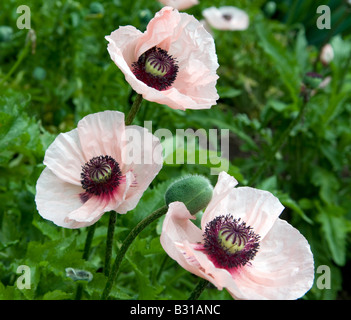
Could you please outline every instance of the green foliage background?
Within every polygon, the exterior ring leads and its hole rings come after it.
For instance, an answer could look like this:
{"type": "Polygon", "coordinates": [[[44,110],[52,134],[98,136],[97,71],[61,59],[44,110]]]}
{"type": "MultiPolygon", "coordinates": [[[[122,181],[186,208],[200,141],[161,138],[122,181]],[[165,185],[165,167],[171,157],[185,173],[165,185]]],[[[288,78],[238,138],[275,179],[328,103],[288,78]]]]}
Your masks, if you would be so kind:
{"type": "MultiPolygon", "coordinates": [[[[251,186],[272,191],[286,207],[282,215],[308,239],[315,259],[315,268],[325,264],[331,269],[331,289],[319,290],[315,284],[303,299],[349,299],[351,295],[350,263],[351,201],[351,38],[350,34],[351,14],[344,1],[283,0],[279,1],[243,0],[231,2],[220,0],[200,0],[200,4],[186,11],[200,20],[202,10],[210,6],[235,5],[247,11],[250,16],[249,30],[238,32],[213,30],[220,67],[217,87],[220,98],[217,105],[208,110],[180,111],[146,101],[134,124],[143,125],[143,120],[153,120],[153,129],[166,128],[175,133],[175,129],[230,129],[230,163],[228,173],[236,177],[242,185],[248,184],[262,165],[267,167],[251,186]],[[279,151],[269,161],[272,148],[298,113],[300,106],[300,92],[304,74],[313,70],[331,78],[330,84],[311,98],[302,119],[292,131],[279,151]],[[316,26],[316,7],[320,4],[328,4],[332,11],[332,30],[319,30],[316,26]],[[331,42],[336,56],[330,65],[324,67],[318,60],[320,48],[327,42],[331,42]]],[[[117,0],[94,2],[86,0],[36,1],[1,1],[0,11],[0,299],[74,299],[78,283],[83,285],[83,299],[99,299],[106,280],[102,272],[108,219],[108,214],[98,221],[89,261],[82,260],[82,255],[87,229],[72,230],[60,228],[42,218],[37,212],[34,200],[36,182],[44,167],[42,161],[46,149],[58,133],[72,130],[81,118],[88,114],[106,110],[117,110],[128,113],[133,97],[131,89],[120,71],[110,59],[104,37],[122,25],[133,25],[142,31],[161,6],[156,0],[123,1],[117,0]],[[16,29],[17,7],[24,4],[30,6],[32,31],[16,29]],[[16,285],[17,267],[24,264],[31,268],[31,290],[19,290],[16,285]],[[93,274],[92,282],[74,281],[64,274],[67,267],[87,270],[93,274]]],[[[111,297],[117,299],[186,299],[197,283],[197,278],[183,269],[166,255],[159,242],[162,218],[145,230],[135,239],[124,261],[111,297]]],[[[118,215],[114,246],[114,254],[126,235],[140,220],[164,204],[164,193],[168,185],[178,177],[192,173],[204,174],[215,185],[218,177],[210,175],[211,162],[206,165],[165,165],[143,197],[136,209],[125,215],[118,215]]],[[[200,299],[232,299],[228,293],[211,287],[205,290],[200,299]]]]}

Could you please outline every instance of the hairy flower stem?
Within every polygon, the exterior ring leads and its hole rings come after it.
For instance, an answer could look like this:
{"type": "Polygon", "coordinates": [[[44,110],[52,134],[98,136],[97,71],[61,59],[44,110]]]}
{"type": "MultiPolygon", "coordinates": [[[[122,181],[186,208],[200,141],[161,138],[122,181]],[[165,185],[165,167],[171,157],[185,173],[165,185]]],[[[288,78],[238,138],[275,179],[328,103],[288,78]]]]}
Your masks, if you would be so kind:
{"type": "Polygon", "coordinates": [[[120,248],[118,252],[113,265],[106,284],[101,298],[103,300],[107,299],[111,291],[113,284],[116,279],[121,263],[129,247],[133,241],[138,235],[142,231],[150,224],[157,219],[166,213],[169,208],[165,205],[155,211],[140,222],[133,228],[125,239],[120,248]]]}
{"type": "Polygon", "coordinates": [[[93,225],[88,228],[88,231],[86,240],[83,254],[83,258],[84,260],[88,260],[90,252],[90,250],[94,234],[95,233],[96,223],[93,224],[93,225]]]}
{"type": "Polygon", "coordinates": [[[17,60],[10,70],[0,82],[0,86],[1,85],[7,81],[16,70],[30,51],[30,41],[28,41],[25,46],[22,50],[18,56],[17,60]]]}
{"type": "Polygon", "coordinates": [[[287,138],[296,125],[299,123],[302,118],[306,108],[308,101],[309,97],[308,96],[304,96],[302,101],[302,105],[300,109],[299,113],[295,119],[294,119],[275,143],[271,149],[271,151],[264,163],[256,173],[249,181],[247,185],[252,186],[256,183],[257,180],[266,169],[267,167],[272,161],[277,152],[278,152],[285,142],[287,138]]]}
{"type": "Polygon", "coordinates": [[[203,279],[201,278],[194,290],[192,292],[188,299],[189,300],[197,300],[205,289],[209,283],[206,279],[203,279]]]}
{"type": "Polygon", "coordinates": [[[105,260],[104,272],[105,276],[108,276],[110,271],[110,262],[112,254],[113,244],[114,233],[116,221],[117,219],[117,214],[115,211],[111,211],[110,214],[106,243],[105,260]]]}
{"type": "Polygon", "coordinates": [[[126,118],[125,123],[126,126],[131,124],[133,121],[137,113],[139,112],[143,98],[141,94],[137,94],[135,98],[134,102],[126,118]]]}

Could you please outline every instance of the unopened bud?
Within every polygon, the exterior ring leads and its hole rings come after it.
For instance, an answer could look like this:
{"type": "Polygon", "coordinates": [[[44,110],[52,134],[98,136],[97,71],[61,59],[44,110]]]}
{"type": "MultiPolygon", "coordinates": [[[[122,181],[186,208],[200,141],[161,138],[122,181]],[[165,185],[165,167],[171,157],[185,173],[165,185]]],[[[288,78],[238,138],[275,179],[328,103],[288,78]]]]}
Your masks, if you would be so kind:
{"type": "Polygon", "coordinates": [[[171,184],[168,188],[165,194],[165,201],[167,205],[173,202],[178,201],[183,202],[189,211],[193,215],[205,208],[211,200],[213,192],[213,188],[209,180],[202,176],[195,175],[191,175],[180,179],[171,184]]]}
{"type": "Polygon", "coordinates": [[[323,79],[323,78],[320,74],[313,72],[307,72],[304,77],[303,82],[308,89],[317,89],[321,83],[323,79]]]}

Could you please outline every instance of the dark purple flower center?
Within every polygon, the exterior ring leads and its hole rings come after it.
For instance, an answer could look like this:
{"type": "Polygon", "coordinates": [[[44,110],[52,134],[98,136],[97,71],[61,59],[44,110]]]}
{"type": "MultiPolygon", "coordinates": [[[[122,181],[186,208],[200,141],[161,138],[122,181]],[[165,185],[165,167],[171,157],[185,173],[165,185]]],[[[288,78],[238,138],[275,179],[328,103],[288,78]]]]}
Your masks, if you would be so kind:
{"type": "Polygon", "coordinates": [[[222,14],[222,16],[226,21],[230,21],[233,17],[232,15],[228,14],[222,14]]]}
{"type": "Polygon", "coordinates": [[[132,71],[137,78],[142,81],[149,86],[156,89],[161,91],[166,90],[172,85],[176,78],[178,70],[178,66],[175,59],[164,50],[157,47],[153,47],[145,52],[139,57],[137,61],[132,64],[132,71]]]}
{"type": "Polygon", "coordinates": [[[120,170],[119,164],[111,157],[106,155],[93,158],[82,166],[81,179],[82,188],[86,191],[80,195],[82,202],[86,202],[90,197],[92,195],[100,196],[109,195],[118,187],[120,183],[122,178],[122,174],[120,170]]]}
{"type": "Polygon", "coordinates": [[[230,215],[225,216],[219,216],[207,224],[205,228],[204,239],[204,250],[217,267],[228,268],[233,268],[243,266],[255,257],[259,247],[260,236],[254,233],[251,227],[245,225],[247,224],[239,219],[235,219],[230,215]]]}

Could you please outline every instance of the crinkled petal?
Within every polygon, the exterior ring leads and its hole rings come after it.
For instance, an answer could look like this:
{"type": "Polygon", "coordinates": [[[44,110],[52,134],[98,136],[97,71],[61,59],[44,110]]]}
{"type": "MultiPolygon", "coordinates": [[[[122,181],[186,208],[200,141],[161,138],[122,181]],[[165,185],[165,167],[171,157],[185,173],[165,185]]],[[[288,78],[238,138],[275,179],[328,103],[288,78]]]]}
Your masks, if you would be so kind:
{"type": "Polygon", "coordinates": [[[54,141],[48,148],[46,151],[43,163],[58,177],[64,181],[79,186],[81,185],[80,179],[81,167],[85,162],[84,156],[79,139],[77,129],[74,129],[66,133],[62,133],[58,135],[54,141]]]}
{"type": "Polygon", "coordinates": [[[185,10],[199,3],[198,0],[159,0],[161,3],[167,6],[170,6],[178,10],[185,10]]]}
{"type": "Polygon", "coordinates": [[[115,159],[120,165],[122,161],[121,150],[123,147],[122,142],[124,138],[125,125],[124,124],[124,113],[113,111],[105,111],[85,116],[77,125],[80,141],[86,161],[88,161],[95,157],[108,155],[115,159]]]}
{"type": "Polygon", "coordinates": [[[190,214],[183,202],[174,202],[169,205],[168,211],[165,217],[163,224],[161,239],[162,244],[162,239],[165,235],[174,242],[180,242],[186,239],[192,243],[202,242],[202,231],[192,222],[188,219],[194,220],[196,218],[190,214]]]}
{"type": "Polygon", "coordinates": [[[235,299],[282,299],[286,300],[291,299],[297,299],[304,295],[313,285],[314,275],[314,265],[313,256],[307,241],[299,231],[283,220],[277,219],[275,223],[260,244],[260,248],[255,258],[251,261],[251,265],[248,265],[233,273],[233,278],[241,292],[238,292],[231,287],[229,291],[235,299]]]}
{"type": "Polygon", "coordinates": [[[49,168],[45,168],[41,174],[37,182],[35,200],[38,212],[42,217],[55,223],[56,225],[67,228],[73,228],[74,222],[65,220],[69,213],[81,207],[82,203],[79,196],[84,190],[80,187],[70,183],[68,183],[57,177],[49,168]]]}
{"type": "Polygon", "coordinates": [[[213,195],[211,200],[206,209],[202,217],[201,226],[202,230],[205,230],[206,225],[211,221],[218,215],[225,215],[229,212],[226,212],[226,203],[228,203],[229,199],[228,197],[238,183],[236,179],[223,171],[219,174],[218,179],[213,191],[213,195]]]}
{"type": "Polygon", "coordinates": [[[179,13],[182,18],[180,23],[175,30],[169,53],[177,59],[179,67],[179,72],[173,86],[182,94],[190,97],[199,104],[216,104],[216,100],[219,98],[215,87],[218,76],[216,72],[219,66],[213,37],[207,32],[203,25],[193,17],[184,13],[179,13]]]}
{"type": "Polygon", "coordinates": [[[181,248],[177,247],[177,243],[181,243],[185,240],[195,243],[202,241],[202,231],[193,223],[188,219],[195,219],[195,217],[191,215],[184,204],[180,202],[174,202],[169,205],[169,208],[164,220],[160,240],[162,246],[169,256],[180,264],[185,269],[195,274],[199,275],[198,267],[190,262],[182,252],[181,248]]]}
{"type": "Polygon", "coordinates": [[[172,41],[173,43],[174,30],[181,21],[181,17],[178,11],[174,11],[172,7],[165,7],[156,13],[154,18],[150,20],[146,30],[142,36],[138,40],[138,44],[136,45],[135,52],[137,57],[141,56],[145,52],[152,47],[157,46],[169,52],[172,41]]]}
{"type": "Polygon", "coordinates": [[[161,169],[163,164],[163,151],[162,146],[158,138],[150,133],[147,129],[137,126],[127,126],[125,133],[125,137],[123,153],[123,162],[122,173],[133,172],[133,180],[130,186],[126,191],[123,203],[119,206],[119,210],[124,211],[128,211],[134,209],[145,191],[161,169]]]}
{"type": "Polygon", "coordinates": [[[65,222],[71,224],[73,228],[77,228],[89,226],[95,223],[103,214],[106,210],[106,202],[102,201],[99,197],[93,196],[83,204],[83,205],[69,213],[65,218],[65,222]]]}
{"type": "Polygon", "coordinates": [[[109,41],[108,47],[108,51],[112,59],[117,65],[124,73],[128,70],[130,71],[131,66],[138,58],[135,51],[136,46],[139,40],[142,35],[142,32],[132,26],[120,26],[117,30],[113,31],[110,35],[104,38],[109,41]]]}

